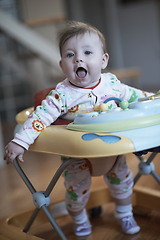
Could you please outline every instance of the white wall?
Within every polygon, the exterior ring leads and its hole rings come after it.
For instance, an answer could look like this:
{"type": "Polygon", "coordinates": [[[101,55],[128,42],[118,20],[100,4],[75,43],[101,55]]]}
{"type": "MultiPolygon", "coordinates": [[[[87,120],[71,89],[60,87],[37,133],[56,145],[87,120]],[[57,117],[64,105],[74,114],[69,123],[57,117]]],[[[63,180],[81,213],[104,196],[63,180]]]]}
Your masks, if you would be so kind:
{"type": "Polygon", "coordinates": [[[125,67],[136,66],[140,67],[142,71],[142,75],[140,81],[140,85],[147,89],[151,89],[155,88],[160,89],[160,11],[158,2],[154,1],[142,1],[142,2],[124,5],[118,4],[118,15],[121,38],[121,41],[123,53],[123,59],[125,67]]]}

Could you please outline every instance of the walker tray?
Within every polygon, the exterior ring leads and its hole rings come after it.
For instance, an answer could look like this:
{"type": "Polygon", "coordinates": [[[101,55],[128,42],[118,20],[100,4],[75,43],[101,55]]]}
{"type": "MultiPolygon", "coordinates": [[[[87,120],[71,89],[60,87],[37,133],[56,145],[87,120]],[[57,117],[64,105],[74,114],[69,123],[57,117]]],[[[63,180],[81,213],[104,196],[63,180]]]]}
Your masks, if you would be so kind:
{"type": "MultiPolygon", "coordinates": [[[[75,118],[74,122],[67,125],[53,125],[42,131],[42,132],[33,145],[30,146],[29,150],[33,151],[50,153],[59,155],[79,158],[112,156],[131,152],[135,152],[157,147],[160,145],[160,95],[158,94],[146,99],[139,99],[139,101],[128,104],[121,108],[117,107],[116,109],[104,111],[94,111],[80,114],[75,118]]],[[[23,116],[27,112],[23,112],[18,115],[17,120],[18,124],[22,120],[23,116]]],[[[117,99],[109,99],[106,101],[117,100],[124,103],[124,101],[117,99]]]]}

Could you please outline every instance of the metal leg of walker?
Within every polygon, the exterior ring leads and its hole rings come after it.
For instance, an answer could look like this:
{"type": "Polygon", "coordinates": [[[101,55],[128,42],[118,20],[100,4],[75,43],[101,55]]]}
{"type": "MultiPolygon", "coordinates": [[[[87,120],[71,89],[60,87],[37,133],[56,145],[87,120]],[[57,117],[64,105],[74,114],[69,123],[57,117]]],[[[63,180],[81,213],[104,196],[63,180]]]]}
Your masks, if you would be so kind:
{"type": "Polygon", "coordinates": [[[155,171],[154,165],[152,161],[153,161],[154,157],[156,156],[158,152],[152,152],[152,153],[148,159],[147,160],[141,156],[138,156],[139,160],[140,160],[139,167],[139,171],[137,175],[135,176],[134,181],[134,185],[137,182],[142,175],[146,175],[151,174],[160,185],[160,177],[155,171]]]}
{"type": "Polygon", "coordinates": [[[47,207],[50,203],[50,196],[49,196],[54,187],[62,173],[69,165],[75,161],[74,159],[69,159],[62,163],[60,167],[59,167],[45,191],[41,191],[37,192],[28,178],[24,172],[19,164],[17,157],[14,161],[14,165],[19,174],[30,191],[32,193],[34,205],[36,206],[36,208],[32,214],[28,222],[25,227],[24,226],[23,232],[28,232],[30,228],[38,214],[41,208],[51,224],[54,228],[59,236],[62,240],[67,240],[67,239],[58,225],[53,217],[49,211],[47,207]]]}

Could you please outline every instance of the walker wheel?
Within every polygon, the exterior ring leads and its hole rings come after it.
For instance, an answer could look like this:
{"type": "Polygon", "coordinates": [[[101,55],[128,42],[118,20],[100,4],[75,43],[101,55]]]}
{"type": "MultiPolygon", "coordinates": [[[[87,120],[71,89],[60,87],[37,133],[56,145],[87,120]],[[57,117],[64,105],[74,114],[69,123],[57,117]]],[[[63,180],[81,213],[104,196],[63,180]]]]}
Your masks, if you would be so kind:
{"type": "Polygon", "coordinates": [[[89,213],[92,219],[93,218],[99,216],[102,212],[102,207],[100,206],[93,208],[89,210],[89,213]]]}

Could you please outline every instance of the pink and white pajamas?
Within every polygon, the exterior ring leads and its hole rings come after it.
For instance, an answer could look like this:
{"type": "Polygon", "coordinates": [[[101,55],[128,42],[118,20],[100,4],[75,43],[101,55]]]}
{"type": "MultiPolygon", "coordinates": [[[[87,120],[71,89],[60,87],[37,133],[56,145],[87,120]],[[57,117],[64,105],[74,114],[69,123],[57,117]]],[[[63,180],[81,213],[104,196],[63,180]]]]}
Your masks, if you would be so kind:
{"type": "MultiPolygon", "coordinates": [[[[75,159],[75,162],[72,164],[65,170],[63,175],[65,179],[66,195],[66,203],[67,209],[73,212],[79,211],[83,209],[85,206],[88,200],[90,194],[91,182],[91,178],[92,176],[90,171],[90,167],[88,163],[89,162],[84,159],[75,159]]],[[[117,199],[124,199],[128,197],[132,194],[133,180],[132,172],[128,169],[128,167],[126,163],[126,159],[125,155],[121,155],[116,157],[112,167],[104,176],[105,181],[107,184],[110,190],[112,196],[117,199]]],[[[109,157],[104,160],[109,160],[109,157]]]]}

